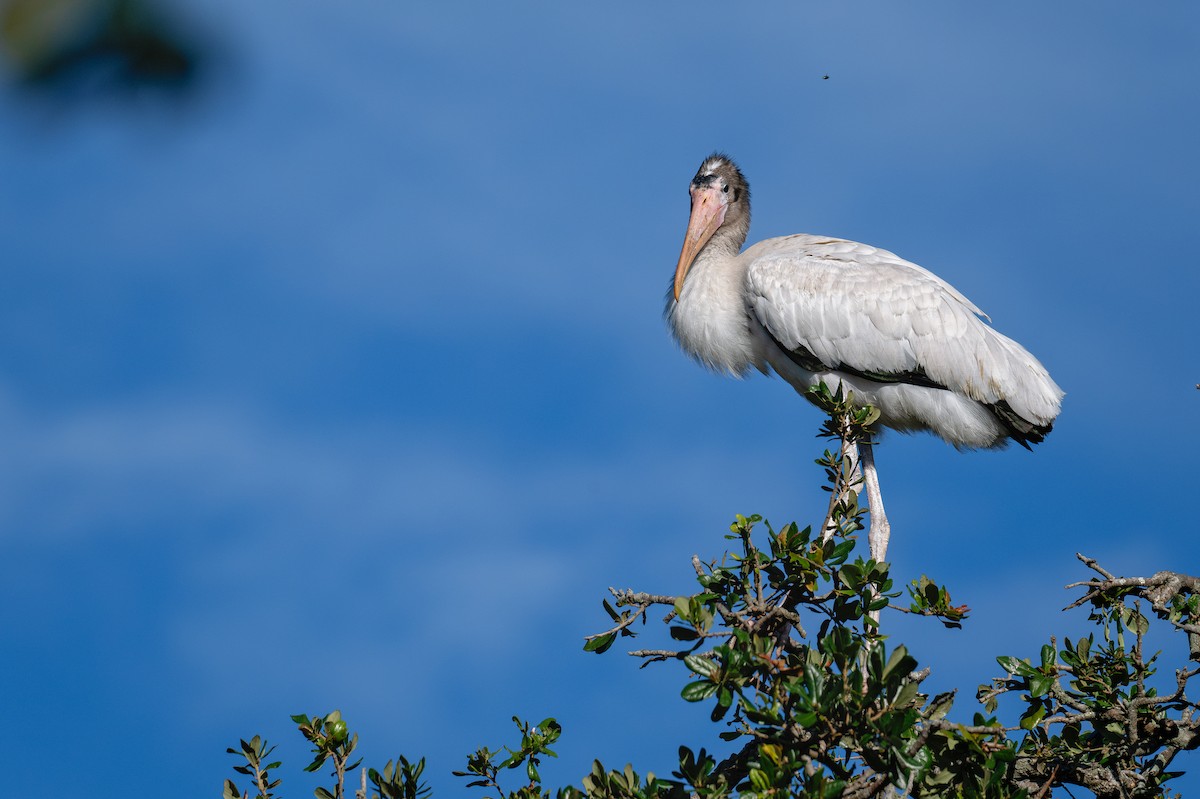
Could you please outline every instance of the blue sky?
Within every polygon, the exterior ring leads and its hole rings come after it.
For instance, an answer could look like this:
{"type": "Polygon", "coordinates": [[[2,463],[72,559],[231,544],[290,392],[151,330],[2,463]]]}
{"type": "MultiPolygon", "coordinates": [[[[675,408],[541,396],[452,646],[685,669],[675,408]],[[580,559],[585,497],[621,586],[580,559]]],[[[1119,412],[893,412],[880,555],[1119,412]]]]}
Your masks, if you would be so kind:
{"type": "Polygon", "coordinates": [[[61,791],[102,799],[166,780],[178,795],[216,795],[232,761],[223,748],[257,731],[281,745],[287,796],[309,796],[303,747],[286,716],[342,708],[373,763],[426,754],[438,793],[451,796],[468,751],[511,741],[509,716],[558,716],[567,730],[547,778],[577,784],[593,758],[668,773],[678,744],[711,745],[705,713],[677,700],[682,675],[580,650],[582,636],[603,626],[599,601],[610,584],[668,593],[691,590],[689,556],[718,554],[733,513],[810,523],[820,515],[818,414],[777,379],[719,379],[687,361],[670,341],[660,315],[688,214],[686,185],[703,156],[718,148],[738,158],[755,191],[751,241],[797,231],[836,235],[886,247],[943,275],[1042,360],[1068,393],[1059,425],[1037,451],[961,454],[929,437],[888,436],[877,452],[899,582],[930,573],[975,611],[964,632],[892,622],[941,687],[958,686],[964,719],[999,654],[1032,655],[1051,633],[1080,634],[1084,615],[1060,614],[1082,550],[1118,572],[1200,571],[1188,510],[1196,479],[1197,273],[1200,11],[1188,3],[762,3],[743,9],[704,2],[646,6],[446,3],[419,11],[389,3],[225,2],[189,9],[218,44],[219,76],[198,103],[171,114],[129,104],[50,115],[10,94],[0,99],[0,668],[7,722],[24,732],[6,743],[6,790],[15,796],[61,791]]]}

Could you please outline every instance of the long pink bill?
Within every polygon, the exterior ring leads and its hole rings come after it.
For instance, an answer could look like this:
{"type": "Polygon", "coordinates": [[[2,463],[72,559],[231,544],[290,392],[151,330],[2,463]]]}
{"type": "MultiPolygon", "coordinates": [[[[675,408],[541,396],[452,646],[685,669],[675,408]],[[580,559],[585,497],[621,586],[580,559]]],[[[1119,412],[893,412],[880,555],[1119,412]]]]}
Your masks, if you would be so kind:
{"type": "Polygon", "coordinates": [[[691,212],[685,238],[675,274],[674,287],[674,298],[678,301],[687,272],[701,250],[724,221],[727,205],[726,197],[720,190],[714,187],[694,189],[691,190],[692,201],[691,212]]]}

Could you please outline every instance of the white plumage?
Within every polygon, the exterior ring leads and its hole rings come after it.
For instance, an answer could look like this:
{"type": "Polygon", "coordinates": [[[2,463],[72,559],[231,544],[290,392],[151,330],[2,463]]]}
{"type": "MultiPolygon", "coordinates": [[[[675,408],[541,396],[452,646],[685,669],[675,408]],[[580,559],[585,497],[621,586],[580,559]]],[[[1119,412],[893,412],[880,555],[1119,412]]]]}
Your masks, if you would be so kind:
{"type": "Polygon", "coordinates": [[[750,227],[749,187],[737,166],[726,156],[714,155],[705,161],[691,184],[692,214],[666,311],[672,332],[687,353],[714,370],[740,376],[752,368],[776,372],[803,395],[821,382],[853,391],[856,401],[877,407],[882,425],[902,431],[929,430],[959,448],[999,447],[1014,439],[1025,446],[1042,441],[1060,410],[1063,393],[1039,361],[1017,343],[992,329],[972,302],[936,275],[887,251],[851,241],[803,234],[765,240],[739,253],[750,227]]]}

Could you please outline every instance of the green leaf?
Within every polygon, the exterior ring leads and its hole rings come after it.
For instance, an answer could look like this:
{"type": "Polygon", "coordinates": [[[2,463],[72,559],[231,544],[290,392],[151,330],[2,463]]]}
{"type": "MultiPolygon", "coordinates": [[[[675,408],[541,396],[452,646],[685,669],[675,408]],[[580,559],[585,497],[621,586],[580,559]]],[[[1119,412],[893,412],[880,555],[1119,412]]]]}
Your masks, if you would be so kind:
{"type": "Polygon", "coordinates": [[[711,678],[716,676],[719,671],[718,665],[710,659],[696,655],[689,655],[684,658],[685,665],[694,673],[698,675],[711,678]]]}
{"type": "MultiPolygon", "coordinates": [[[[893,651],[883,669],[880,679],[886,682],[894,670],[909,660],[906,648],[902,645],[898,645],[893,651]]],[[[907,666],[905,673],[911,671],[911,666],[907,666]]]]}
{"type": "Polygon", "coordinates": [[[588,652],[603,653],[609,649],[616,639],[616,633],[610,633],[585,641],[584,651],[588,652]]]}
{"type": "Polygon", "coordinates": [[[224,780],[223,799],[241,799],[241,795],[235,785],[231,780],[224,780]]]}
{"type": "Polygon", "coordinates": [[[1048,694],[1051,690],[1055,681],[1053,677],[1041,674],[1035,674],[1029,678],[1029,687],[1031,695],[1036,698],[1048,694]]]}
{"type": "Polygon", "coordinates": [[[1149,620],[1141,613],[1136,610],[1131,608],[1128,612],[1126,623],[1129,628],[1136,633],[1143,635],[1148,632],[1150,625],[1149,620]]]}
{"type": "Polygon", "coordinates": [[[910,680],[904,683],[897,695],[894,704],[900,707],[908,706],[915,698],[919,689],[918,683],[910,680]]]}
{"type": "Polygon", "coordinates": [[[1031,730],[1046,714],[1046,708],[1039,703],[1032,707],[1023,714],[1020,720],[1020,728],[1027,730],[1031,730]]]}
{"type": "Polygon", "coordinates": [[[685,685],[681,692],[682,698],[689,702],[698,702],[708,698],[716,693],[718,686],[714,683],[708,680],[703,680],[685,685]]]}
{"type": "Polygon", "coordinates": [[[686,641],[696,640],[699,636],[697,632],[693,629],[676,625],[670,627],[670,637],[675,640],[686,641]]]}
{"type": "Polygon", "coordinates": [[[1015,675],[1022,662],[1015,657],[1011,656],[999,656],[996,659],[999,664],[1008,674],[1015,675]]]}
{"type": "Polygon", "coordinates": [[[842,559],[851,552],[855,545],[855,541],[851,540],[847,540],[840,543],[835,546],[829,556],[828,560],[835,561],[842,559]]]}
{"type": "Polygon", "coordinates": [[[932,700],[926,713],[929,720],[937,720],[944,718],[953,705],[954,699],[954,692],[947,692],[937,696],[932,700]]]}
{"type": "Polygon", "coordinates": [[[804,712],[796,712],[793,716],[793,720],[799,725],[806,728],[815,725],[818,720],[818,715],[814,712],[802,711],[804,712]]]}

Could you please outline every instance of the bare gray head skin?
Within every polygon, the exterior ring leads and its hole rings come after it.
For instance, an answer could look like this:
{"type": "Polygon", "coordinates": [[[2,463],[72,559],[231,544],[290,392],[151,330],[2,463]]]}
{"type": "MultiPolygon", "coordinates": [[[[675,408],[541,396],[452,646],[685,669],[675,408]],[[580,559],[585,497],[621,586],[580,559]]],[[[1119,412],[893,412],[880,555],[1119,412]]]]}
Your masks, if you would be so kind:
{"type": "Polygon", "coordinates": [[[704,160],[690,184],[691,210],[687,232],[675,275],[674,296],[678,300],[687,272],[701,251],[712,241],[712,245],[736,254],[746,239],[750,223],[750,189],[747,181],[732,159],[722,153],[715,153],[704,160]]]}
{"type": "Polygon", "coordinates": [[[730,223],[744,214],[747,218],[747,229],[750,210],[750,188],[741,170],[729,156],[719,152],[715,152],[703,161],[691,183],[688,191],[693,192],[697,189],[714,185],[728,195],[730,206],[726,216],[726,222],[730,223]]]}

